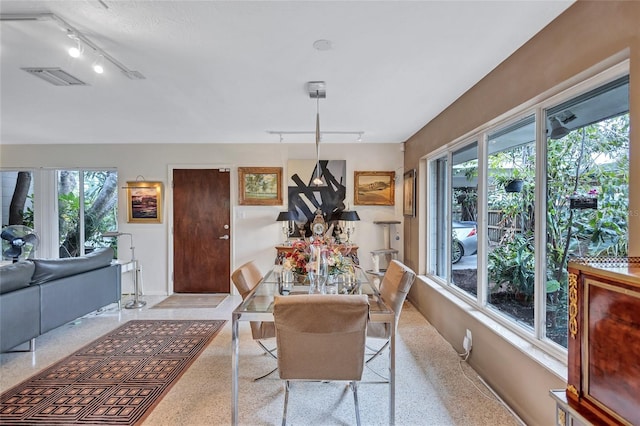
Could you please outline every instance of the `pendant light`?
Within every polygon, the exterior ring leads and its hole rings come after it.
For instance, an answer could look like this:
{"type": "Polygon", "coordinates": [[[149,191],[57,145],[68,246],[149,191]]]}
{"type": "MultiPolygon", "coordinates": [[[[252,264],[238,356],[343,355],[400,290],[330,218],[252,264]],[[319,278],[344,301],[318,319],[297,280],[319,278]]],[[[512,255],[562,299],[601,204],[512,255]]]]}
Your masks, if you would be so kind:
{"type": "Polygon", "coordinates": [[[325,82],[321,81],[308,82],[308,88],[310,97],[316,99],[316,105],[317,109],[316,118],[315,139],[316,147],[316,175],[312,182],[315,186],[319,186],[323,184],[321,176],[321,169],[319,157],[319,149],[321,136],[320,131],[319,104],[319,98],[326,98],[326,89],[325,82]]]}

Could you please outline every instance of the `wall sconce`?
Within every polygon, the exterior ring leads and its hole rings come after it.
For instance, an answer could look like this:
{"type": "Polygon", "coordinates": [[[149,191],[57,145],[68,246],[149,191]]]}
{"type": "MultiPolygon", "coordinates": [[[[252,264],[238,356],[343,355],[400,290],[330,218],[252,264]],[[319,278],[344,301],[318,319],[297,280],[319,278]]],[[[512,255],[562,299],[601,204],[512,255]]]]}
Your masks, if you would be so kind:
{"type": "Polygon", "coordinates": [[[293,222],[296,218],[294,213],[289,211],[285,211],[279,213],[276,221],[282,222],[282,233],[285,235],[284,244],[287,245],[289,236],[294,232],[293,222]]]}

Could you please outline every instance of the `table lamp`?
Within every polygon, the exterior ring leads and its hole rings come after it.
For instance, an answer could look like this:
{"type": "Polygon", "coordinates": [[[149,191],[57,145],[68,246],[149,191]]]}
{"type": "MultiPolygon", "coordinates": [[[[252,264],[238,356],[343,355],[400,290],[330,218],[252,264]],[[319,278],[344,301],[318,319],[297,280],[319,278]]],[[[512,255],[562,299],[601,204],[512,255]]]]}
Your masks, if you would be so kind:
{"type": "Polygon", "coordinates": [[[292,234],[294,230],[293,226],[293,222],[296,218],[294,213],[289,211],[283,211],[285,212],[280,212],[276,220],[277,221],[282,222],[282,231],[285,236],[284,243],[285,245],[288,244],[288,237],[292,234]]]}
{"type": "Polygon", "coordinates": [[[355,224],[352,223],[360,220],[360,219],[356,211],[345,210],[340,213],[339,218],[341,222],[341,228],[345,231],[347,235],[347,239],[346,244],[350,244],[352,243],[350,239],[351,235],[355,230],[355,224]]]}

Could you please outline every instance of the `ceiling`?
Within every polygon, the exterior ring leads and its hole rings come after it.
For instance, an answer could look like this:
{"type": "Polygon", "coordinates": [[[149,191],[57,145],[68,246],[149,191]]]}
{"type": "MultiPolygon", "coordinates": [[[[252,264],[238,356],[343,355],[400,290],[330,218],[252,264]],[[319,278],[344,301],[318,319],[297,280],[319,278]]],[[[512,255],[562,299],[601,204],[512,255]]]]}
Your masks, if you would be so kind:
{"type": "Polygon", "coordinates": [[[364,143],[389,143],[404,142],[573,3],[569,1],[157,1],[73,0],[59,1],[0,1],[1,14],[54,13],[129,70],[139,72],[145,79],[130,79],[108,61],[101,76],[90,70],[95,57],[91,48],[84,45],[84,55],[74,60],[66,52],[74,43],[57,21],[0,21],[0,140],[3,144],[98,143],[279,143],[281,135],[268,132],[309,132],[281,136],[284,143],[313,143],[317,102],[308,95],[307,81],[326,81],[326,98],[319,101],[322,142],[356,143],[360,131],[364,143]],[[23,67],[59,67],[89,84],[85,86],[55,86],[23,71],[23,67]],[[316,40],[329,40],[331,49],[319,50],[313,47],[316,40]]]}

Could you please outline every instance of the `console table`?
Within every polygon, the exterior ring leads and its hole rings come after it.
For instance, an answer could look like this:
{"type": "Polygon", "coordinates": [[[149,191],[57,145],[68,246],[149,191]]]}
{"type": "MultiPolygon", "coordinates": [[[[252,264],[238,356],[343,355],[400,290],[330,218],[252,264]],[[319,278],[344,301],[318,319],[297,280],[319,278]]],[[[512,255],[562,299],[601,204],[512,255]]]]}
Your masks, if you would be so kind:
{"type": "Polygon", "coordinates": [[[565,405],[595,424],[614,425],[640,425],[640,370],[637,365],[640,351],[640,258],[586,258],[569,261],[568,294],[569,298],[568,375],[565,405]]]}
{"type": "MultiPolygon", "coordinates": [[[[339,246],[343,256],[351,258],[354,264],[359,265],[359,261],[357,253],[358,249],[357,245],[340,244],[339,246]]],[[[293,247],[290,245],[278,245],[275,246],[277,253],[275,261],[275,265],[280,265],[285,256],[293,251],[293,247]]]]}

